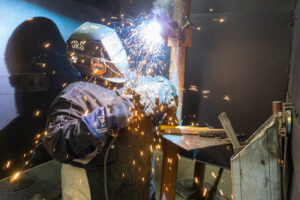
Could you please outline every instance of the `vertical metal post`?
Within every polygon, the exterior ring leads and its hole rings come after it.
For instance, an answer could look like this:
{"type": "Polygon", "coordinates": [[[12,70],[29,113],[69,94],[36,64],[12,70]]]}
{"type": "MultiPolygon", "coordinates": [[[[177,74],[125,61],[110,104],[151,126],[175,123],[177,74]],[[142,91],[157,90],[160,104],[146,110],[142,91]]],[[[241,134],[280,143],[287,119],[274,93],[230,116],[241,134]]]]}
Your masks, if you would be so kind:
{"type": "MultiPolygon", "coordinates": [[[[177,156],[178,152],[178,147],[170,142],[164,140],[163,160],[162,173],[160,200],[174,200],[176,193],[176,184],[177,176],[178,158],[177,156]]],[[[182,117],[183,94],[184,90],[184,81],[185,75],[186,59],[187,45],[182,42],[177,38],[176,42],[171,47],[170,63],[169,76],[170,81],[175,85],[177,92],[179,103],[177,111],[177,115],[178,121],[181,121],[182,117]]],[[[187,19],[189,19],[190,11],[190,0],[174,0],[173,20],[178,22],[179,27],[184,27],[187,19]]],[[[185,40],[187,36],[187,33],[184,29],[185,40]]]]}
{"type": "Polygon", "coordinates": [[[273,115],[278,114],[276,113],[282,112],[282,102],[280,101],[273,101],[272,104],[272,111],[273,115]]]}
{"type": "MultiPolygon", "coordinates": [[[[179,103],[177,111],[177,117],[179,121],[181,121],[182,115],[183,96],[184,90],[185,66],[186,68],[186,58],[187,46],[175,45],[171,47],[170,64],[169,74],[170,80],[176,87],[178,96],[179,103]]],[[[182,27],[186,23],[186,19],[189,19],[190,13],[190,0],[174,0],[174,5],[173,20],[178,22],[179,26],[182,27]]],[[[178,41],[177,44],[179,44],[178,41]]]]}

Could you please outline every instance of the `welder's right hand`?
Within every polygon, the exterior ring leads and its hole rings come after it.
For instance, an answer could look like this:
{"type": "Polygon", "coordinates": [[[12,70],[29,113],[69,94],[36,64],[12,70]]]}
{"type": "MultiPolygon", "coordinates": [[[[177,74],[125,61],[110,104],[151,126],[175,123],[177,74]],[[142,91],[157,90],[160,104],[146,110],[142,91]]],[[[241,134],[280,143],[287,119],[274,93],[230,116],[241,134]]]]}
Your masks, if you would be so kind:
{"type": "Polygon", "coordinates": [[[134,107],[134,105],[132,101],[131,102],[129,98],[122,96],[116,96],[118,97],[114,98],[111,104],[105,107],[106,109],[106,114],[105,112],[106,120],[106,124],[108,128],[114,131],[115,131],[119,130],[128,126],[130,122],[129,118],[132,116],[132,111],[134,107]]]}

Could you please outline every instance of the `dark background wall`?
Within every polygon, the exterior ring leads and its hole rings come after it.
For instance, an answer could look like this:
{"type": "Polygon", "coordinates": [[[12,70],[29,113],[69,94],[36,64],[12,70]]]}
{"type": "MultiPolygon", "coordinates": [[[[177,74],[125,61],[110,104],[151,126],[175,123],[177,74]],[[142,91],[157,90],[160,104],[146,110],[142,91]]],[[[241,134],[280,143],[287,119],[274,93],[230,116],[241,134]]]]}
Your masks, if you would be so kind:
{"type": "Polygon", "coordinates": [[[193,0],[191,10],[191,19],[194,24],[201,27],[201,31],[194,31],[193,36],[193,47],[188,50],[187,66],[185,80],[185,92],[184,105],[185,123],[196,122],[203,126],[207,124],[216,127],[221,127],[217,117],[219,113],[226,111],[234,127],[238,133],[245,133],[247,137],[255,131],[271,114],[271,104],[273,100],[285,100],[287,87],[292,35],[292,25],[294,13],[294,1],[278,0],[257,0],[242,1],[206,0],[193,0]],[[219,19],[224,19],[224,23],[220,23],[219,19]]]}
{"type": "MultiPolygon", "coordinates": [[[[216,117],[219,113],[224,111],[228,113],[234,127],[238,133],[244,133],[248,136],[264,122],[271,115],[271,101],[276,100],[285,100],[288,76],[292,36],[292,25],[295,5],[293,0],[246,0],[242,2],[238,0],[192,0],[191,19],[195,26],[201,26],[201,31],[194,31],[193,38],[193,47],[188,50],[187,66],[185,79],[184,116],[184,124],[197,123],[202,126],[209,125],[216,127],[221,127],[216,117]],[[224,23],[220,23],[219,19],[224,19],[224,23]]],[[[68,64],[64,56],[65,40],[84,21],[101,22],[101,18],[117,14],[121,12],[135,17],[142,12],[151,12],[153,1],[131,0],[110,1],[82,0],[12,0],[10,1],[0,1],[0,106],[0,145],[5,153],[0,153],[1,167],[14,155],[8,152],[13,152],[17,154],[17,159],[13,162],[18,162],[25,152],[29,152],[34,143],[33,136],[43,132],[46,113],[49,105],[64,83],[73,81],[76,74],[68,64]],[[46,27],[38,23],[32,27],[29,20],[22,24],[27,19],[32,17],[46,17],[46,27]],[[50,41],[50,48],[43,48],[44,43],[50,41]],[[46,67],[42,68],[42,63],[46,63],[46,67]],[[37,117],[36,111],[40,111],[37,117]]]]}

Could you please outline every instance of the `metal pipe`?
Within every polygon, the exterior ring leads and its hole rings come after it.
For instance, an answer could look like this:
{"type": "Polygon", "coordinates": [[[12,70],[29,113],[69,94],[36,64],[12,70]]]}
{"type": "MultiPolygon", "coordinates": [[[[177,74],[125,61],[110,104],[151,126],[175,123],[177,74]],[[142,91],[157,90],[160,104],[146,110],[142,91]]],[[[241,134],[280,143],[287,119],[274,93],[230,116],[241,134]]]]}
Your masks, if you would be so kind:
{"type": "MultiPolygon", "coordinates": [[[[170,62],[169,77],[170,81],[174,84],[177,90],[177,93],[179,102],[177,112],[177,117],[179,121],[181,121],[182,115],[183,96],[184,92],[184,81],[185,75],[186,61],[187,47],[185,46],[179,45],[179,42],[177,42],[177,45],[172,46],[171,49],[170,62]]],[[[179,26],[179,27],[183,27],[186,23],[186,19],[189,19],[190,11],[190,0],[174,0],[174,5],[173,20],[178,22],[179,26]]]]}

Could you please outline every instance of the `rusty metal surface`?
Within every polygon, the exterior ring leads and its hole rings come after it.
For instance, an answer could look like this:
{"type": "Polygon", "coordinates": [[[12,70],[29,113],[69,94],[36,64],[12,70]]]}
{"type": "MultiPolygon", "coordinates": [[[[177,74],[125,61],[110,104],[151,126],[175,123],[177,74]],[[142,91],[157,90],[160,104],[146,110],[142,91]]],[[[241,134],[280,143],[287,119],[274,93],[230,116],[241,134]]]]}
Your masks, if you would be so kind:
{"type": "Polygon", "coordinates": [[[193,135],[185,135],[181,136],[175,135],[164,135],[163,138],[171,142],[188,151],[192,150],[201,149],[217,146],[223,145],[226,144],[231,144],[225,139],[213,138],[201,137],[193,135]]]}

